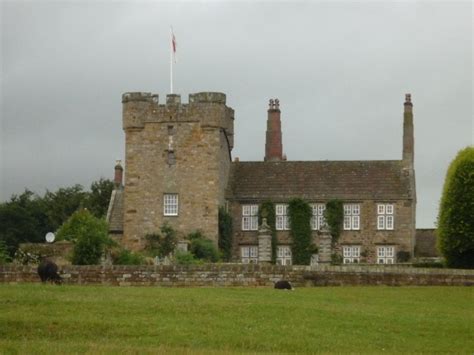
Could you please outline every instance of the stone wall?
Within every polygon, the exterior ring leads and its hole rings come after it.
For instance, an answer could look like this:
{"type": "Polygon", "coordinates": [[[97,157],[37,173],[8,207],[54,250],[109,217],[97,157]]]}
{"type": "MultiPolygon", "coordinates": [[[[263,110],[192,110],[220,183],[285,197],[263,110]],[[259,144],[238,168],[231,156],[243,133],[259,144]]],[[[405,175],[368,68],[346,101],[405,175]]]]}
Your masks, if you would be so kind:
{"type": "MultiPolygon", "coordinates": [[[[200,287],[246,286],[253,287],[272,287],[274,281],[283,279],[291,281],[296,287],[307,286],[338,286],[383,285],[395,286],[412,285],[474,286],[474,270],[432,269],[412,268],[408,266],[393,265],[379,266],[358,265],[344,266],[319,266],[315,267],[262,265],[252,264],[210,264],[195,266],[64,266],[60,268],[60,274],[63,278],[65,284],[75,284],[86,285],[91,284],[121,286],[200,287]]],[[[0,265],[0,283],[40,282],[34,266],[0,265]]]]}

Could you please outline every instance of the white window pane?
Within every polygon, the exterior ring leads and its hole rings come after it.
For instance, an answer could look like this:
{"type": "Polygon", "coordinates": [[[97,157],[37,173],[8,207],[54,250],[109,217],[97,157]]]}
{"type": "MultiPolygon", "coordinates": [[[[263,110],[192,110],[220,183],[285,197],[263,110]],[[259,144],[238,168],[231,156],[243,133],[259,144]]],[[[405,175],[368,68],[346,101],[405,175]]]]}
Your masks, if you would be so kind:
{"type": "Polygon", "coordinates": [[[386,261],[387,264],[393,264],[393,258],[387,258],[386,261]]]}
{"type": "Polygon", "coordinates": [[[249,218],[251,218],[251,230],[258,230],[258,218],[257,216],[253,216],[249,218]]]}
{"type": "Polygon", "coordinates": [[[314,216],[312,217],[311,218],[311,228],[312,230],[316,230],[319,229],[318,226],[318,220],[317,218],[319,217],[314,216]]]}
{"type": "Polygon", "coordinates": [[[383,247],[379,247],[378,250],[378,257],[384,257],[385,255],[385,248],[383,247]]]}
{"type": "Polygon", "coordinates": [[[276,229],[278,230],[282,230],[283,228],[283,216],[277,216],[276,219],[276,229]]]}
{"type": "Polygon", "coordinates": [[[393,257],[394,255],[394,247],[387,247],[386,254],[387,257],[393,257]]]}
{"type": "Polygon", "coordinates": [[[347,216],[351,215],[351,205],[344,205],[344,215],[347,216]]]}
{"type": "Polygon", "coordinates": [[[318,207],[318,215],[323,216],[325,209],[325,205],[323,204],[319,204],[318,207]]]}
{"type": "Polygon", "coordinates": [[[394,229],[393,222],[393,215],[387,215],[386,218],[386,227],[388,230],[392,230],[394,229]]]}
{"type": "Polygon", "coordinates": [[[242,208],[242,215],[245,216],[249,216],[250,214],[251,208],[250,210],[250,205],[243,205],[242,208]]]}
{"type": "Polygon", "coordinates": [[[277,204],[276,207],[276,215],[279,216],[283,215],[284,214],[283,211],[283,205],[279,204],[277,204]]]}
{"type": "Polygon", "coordinates": [[[314,215],[312,216],[317,215],[317,206],[316,204],[312,204],[310,205],[312,210],[312,215],[314,215]]]}
{"type": "Polygon", "coordinates": [[[378,214],[385,214],[385,205],[381,204],[378,204],[378,214]]]}
{"type": "Polygon", "coordinates": [[[386,214],[393,214],[393,205],[391,204],[387,204],[386,207],[386,214]]]}
{"type": "Polygon", "coordinates": [[[323,216],[318,216],[318,229],[321,229],[325,224],[325,220],[323,216]]]}
{"type": "Polygon", "coordinates": [[[258,205],[251,205],[251,215],[253,216],[257,216],[258,214],[258,205]]]}
{"type": "Polygon", "coordinates": [[[251,247],[250,250],[250,257],[255,258],[258,256],[258,248],[256,247],[251,247]]]}
{"type": "Polygon", "coordinates": [[[356,204],[352,205],[352,214],[355,215],[359,215],[360,213],[360,206],[359,204],[356,204]]]}
{"type": "Polygon", "coordinates": [[[385,229],[385,216],[378,216],[377,221],[377,227],[380,231],[381,230],[385,229]]]}
{"type": "Polygon", "coordinates": [[[244,257],[249,257],[250,253],[249,255],[249,248],[247,247],[241,247],[241,256],[244,257]]]}
{"type": "Polygon", "coordinates": [[[344,216],[344,230],[350,230],[351,228],[351,217],[349,216],[344,216]]]}
{"type": "Polygon", "coordinates": [[[250,218],[248,217],[243,217],[242,222],[242,230],[249,230],[250,228],[250,218]]]}
{"type": "Polygon", "coordinates": [[[343,247],[343,256],[346,257],[350,257],[350,247],[343,247]]]}
{"type": "Polygon", "coordinates": [[[352,219],[352,228],[355,230],[359,230],[360,226],[360,216],[353,216],[352,219]]]}

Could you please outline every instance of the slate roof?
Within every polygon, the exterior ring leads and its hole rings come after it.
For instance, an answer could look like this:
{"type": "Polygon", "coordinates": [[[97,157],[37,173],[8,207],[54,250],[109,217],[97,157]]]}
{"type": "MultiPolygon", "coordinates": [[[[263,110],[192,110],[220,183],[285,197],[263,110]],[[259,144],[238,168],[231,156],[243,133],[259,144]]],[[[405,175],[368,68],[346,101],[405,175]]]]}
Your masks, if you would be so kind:
{"type": "Polygon", "coordinates": [[[123,230],[123,189],[117,189],[112,191],[111,199],[109,205],[106,221],[109,223],[109,232],[114,233],[121,233],[123,230]]]}
{"type": "Polygon", "coordinates": [[[408,172],[403,170],[401,160],[392,160],[388,161],[291,161],[269,162],[233,162],[232,164],[227,194],[227,198],[235,200],[261,201],[267,199],[275,201],[284,201],[295,197],[299,197],[309,200],[325,200],[335,198],[346,200],[384,199],[410,199],[415,193],[410,191],[410,177],[408,172]]]}

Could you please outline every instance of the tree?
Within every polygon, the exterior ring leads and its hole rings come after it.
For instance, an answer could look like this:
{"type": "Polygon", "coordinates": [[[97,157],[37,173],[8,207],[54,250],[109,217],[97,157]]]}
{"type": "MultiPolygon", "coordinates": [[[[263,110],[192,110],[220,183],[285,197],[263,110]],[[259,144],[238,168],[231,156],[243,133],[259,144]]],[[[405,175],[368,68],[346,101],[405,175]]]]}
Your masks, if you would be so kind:
{"type": "Polygon", "coordinates": [[[290,199],[288,206],[288,213],[290,224],[290,235],[292,239],[292,249],[293,263],[299,265],[309,265],[313,251],[312,240],[311,222],[312,212],[311,208],[307,202],[299,198],[290,199]]]}
{"type": "Polygon", "coordinates": [[[82,209],[74,213],[59,229],[57,233],[58,240],[66,239],[75,242],[72,259],[72,263],[78,265],[91,265],[98,264],[106,248],[113,245],[113,241],[108,236],[108,227],[106,221],[95,217],[86,209],[82,209]]]}
{"type": "Polygon", "coordinates": [[[222,207],[220,207],[218,213],[218,222],[219,234],[218,245],[223,255],[224,261],[230,261],[231,257],[232,249],[232,216],[222,207]]]}
{"type": "Polygon", "coordinates": [[[106,217],[111,196],[111,194],[114,188],[114,182],[108,179],[99,178],[101,180],[96,181],[91,184],[90,191],[87,196],[86,206],[95,217],[101,218],[106,217]]]}
{"type": "Polygon", "coordinates": [[[443,189],[439,212],[437,233],[438,237],[438,247],[440,251],[445,257],[447,266],[457,268],[474,268],[474,147],[467,147],[459,152],[456,157],[451,163],[448,169],[443,189]]]}
{"type": "Polygon", "coordinates": [[[46,232],[50,231],[50,226],[48,221],[48,217],[45,212],[42,199],[29,190],[25,190],[21,195],[13,195],[9,201],[0,204],[0,240],[4,243],[9,255],[13,256],[20,243],[29,242],[38,242],[43,241],[46,232]]]}
{"type": "Polygon", "coordinates": [[[80,208],[84,206],[87,194],[83,189],[82,185],[77,184],[67,188],[60,188],[55,192],[47,191],[44,197],[44,201],[50,224],[55,231],[58,228],[76,211],[80,208]]]}

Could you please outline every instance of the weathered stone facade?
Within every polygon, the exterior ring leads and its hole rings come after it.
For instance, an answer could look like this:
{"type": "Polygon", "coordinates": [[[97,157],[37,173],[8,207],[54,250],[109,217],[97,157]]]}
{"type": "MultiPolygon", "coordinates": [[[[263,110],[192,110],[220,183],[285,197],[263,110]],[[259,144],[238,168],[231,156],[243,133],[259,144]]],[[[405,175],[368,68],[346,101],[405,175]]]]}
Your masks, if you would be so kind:
{"type": "Polygon", "coordinates": [[[144,247],[144,236],[148,233],[157,232],[165,222],[183,234],[199,230],[217,242],[218,226],[218,207],[224,204],[224,190],[227,185],[229,169],[231,161],[230,155],[233,145],[233,110],[225,105],[226,98],[224,94],[216,93],[201,93],[189,95],[189,104],[181,104],[179,95],[168,95],[166,104],[159,105],[158,96],[147,93],[125,93],[123,97],[123,126],[126,137],[126,156],[125,185],[123,205],[123,244],[130,249],[139,250],[144,247]],[[176,216],[164,216],[163,203],[165,194],[177,194],[178,210],[176,216]]]}
{"type": "MultiPolygon", "coordinates": [[[[158,104],[158,96],[147,93],[125,93],[123,97],[123,127],[126,135],[125,180],[124,188],[120,185],[112,197],[110,212],[111,233],[118,235],[123,231],[122,242],[128,248],[140,251],[144,246],[144,236],[148,233],[158,232],[163,223],[168,223],[183,236],[197,230],[217,242],[219,206],[225,206],[232,216],[234,229],[233,257],[236,262],[241,260],[242,246],[260,250],[263,262],[268,262],[269,237],[259,233],[257,228],[243,228],[243,205],[257,206],[266,201],[286,205],[292,198],[299,197],[310,203],[324,204],[333,199],[339,199],[344,203],[358,206],[358,227],[353,230],[344,230],[331,252],[342,256],[349,247],[357,249],[358,256],[352,261],[362,263],[381,263],[380,249],[389,248],[391,255],[390,262],[397,262],[399,251],[413,257],[415,244],[416,196],[414,165],[414,134],[411,95],[406,95],[403,117],[403,151],[401,160],[369,161],[287,161],[283,155],[280,104],[278,100],[271,100],[268,112],[264,162],[232,162],[234,111],[226,105],[226,96],[220,93],[206,93],[190,94],[188,104],[183,104],[179,95],[167,95],[166,104],[158,104]],[[379,205],[391,206],[391,228],[378,228],[379,205]],[[176,195],[178,208],[176,215],[168,216],[164,213],[164,194],[176,195]]],[[[288,230],[279,230],[277,234],[278,246],[292,246],[288,230]]],[[[321,246],[321,234],[319,230],[313,230],[314,245],[321,246]]]]}

